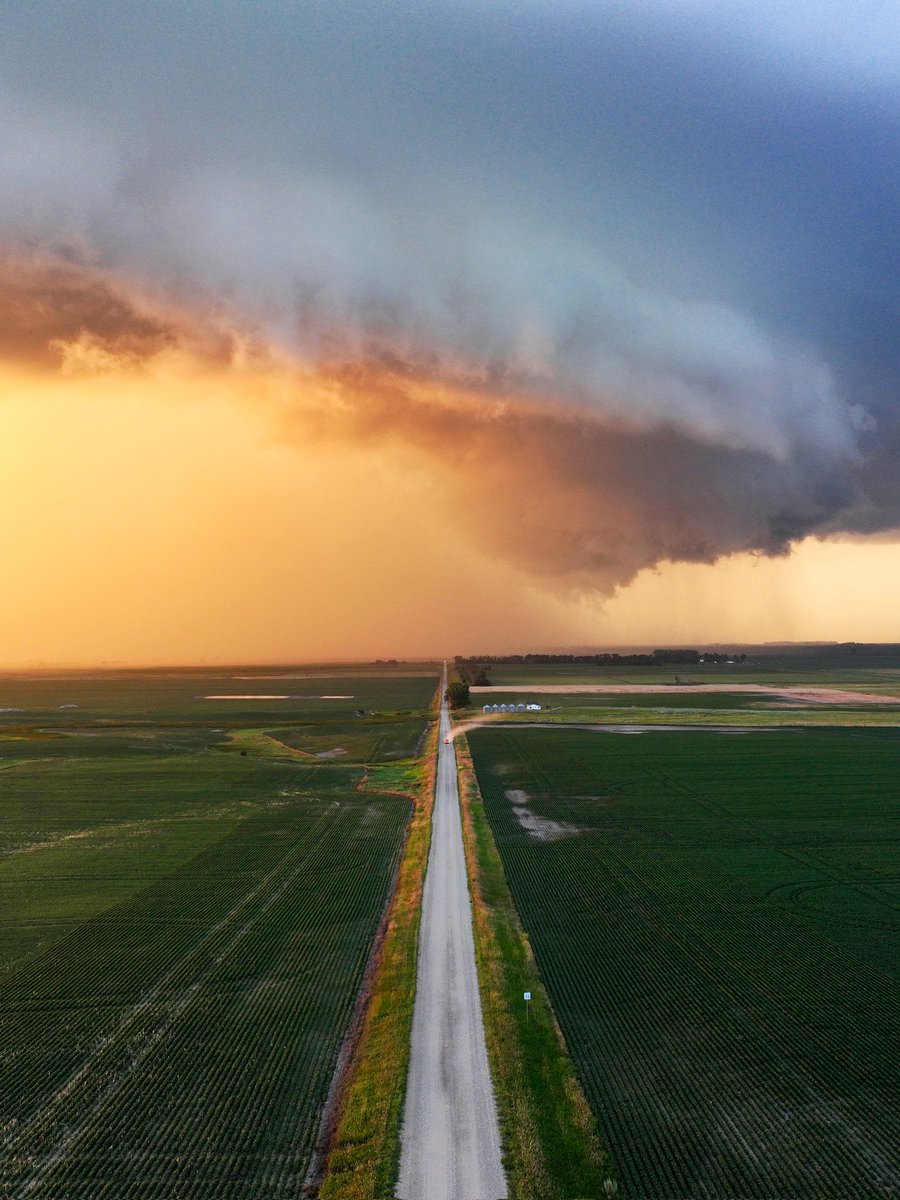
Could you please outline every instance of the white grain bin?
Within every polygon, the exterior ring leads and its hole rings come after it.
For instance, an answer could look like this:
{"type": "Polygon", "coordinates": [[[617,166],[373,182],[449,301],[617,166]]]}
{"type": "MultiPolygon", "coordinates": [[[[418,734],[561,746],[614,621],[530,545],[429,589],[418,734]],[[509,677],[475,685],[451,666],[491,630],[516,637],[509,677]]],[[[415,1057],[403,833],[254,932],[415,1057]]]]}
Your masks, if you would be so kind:
{"type": "Polygon", "coordinates": [[[508,711],[508,707],[505,702],[500,704],[499,710],[501,713],[505,713],[508,711]]]}
{"type": "Polygon", "coordinates": [[[491,711],[491,705],[486,703],[483,707],[483,713],[488,715],[491,711]]]}
{"type": "Polygon", "coordinates": [[[526,707],[524,703],[517,703],[515,710],[523,713],[526,711],[526,707]]]}
{"type": "Polygon", "coordinates": [[[500,706],[495,702],[491,707],[491,713],[500,713],[500,706]]]}

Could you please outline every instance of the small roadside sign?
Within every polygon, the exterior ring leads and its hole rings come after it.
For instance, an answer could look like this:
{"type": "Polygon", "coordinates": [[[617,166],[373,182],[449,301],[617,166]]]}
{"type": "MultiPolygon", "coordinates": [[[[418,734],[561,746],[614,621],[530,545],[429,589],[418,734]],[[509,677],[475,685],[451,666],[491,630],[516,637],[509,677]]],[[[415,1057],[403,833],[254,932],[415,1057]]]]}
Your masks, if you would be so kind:
{"type": "Polygon", "coordinates": [[[530,1001],[532,997],[531,991],[526,991],[522,994],[525,1001],[530,1001]]]}

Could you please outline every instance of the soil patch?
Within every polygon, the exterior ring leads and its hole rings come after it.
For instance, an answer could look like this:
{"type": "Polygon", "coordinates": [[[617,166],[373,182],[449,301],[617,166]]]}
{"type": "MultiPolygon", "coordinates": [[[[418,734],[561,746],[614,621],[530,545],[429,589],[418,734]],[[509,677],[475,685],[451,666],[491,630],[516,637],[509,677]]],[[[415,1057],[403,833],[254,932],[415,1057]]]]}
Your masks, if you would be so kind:
{"type": "Polygon", "coordinates": [[[524,790],[511,788],[505,790],[505,795],[510,801],[516,818],[523,829],[532,837],[545,842],[554,841],[583,832],[580,827],[538,816],[528,806],[529,796],[524,790]]]}

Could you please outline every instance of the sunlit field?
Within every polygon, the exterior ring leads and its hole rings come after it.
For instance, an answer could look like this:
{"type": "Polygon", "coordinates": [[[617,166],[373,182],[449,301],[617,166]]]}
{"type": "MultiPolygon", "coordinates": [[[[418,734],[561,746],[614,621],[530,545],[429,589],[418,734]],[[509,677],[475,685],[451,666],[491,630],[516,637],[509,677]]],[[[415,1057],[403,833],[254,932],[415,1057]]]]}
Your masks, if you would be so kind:
{"type": "Polygon", "coordinates": [[[420,769],[414,758],[431,711],[439,673],[425,668],[145,673],[11,677],[0,680],[0,912],[0,1043],[3,1056],[0,1095],[0,1194],[50,1197],[297,1196],[308,1171],[323,1103],[401,850],[411,804],[403,795],[380,792],[373,771],[390,771],[390,793],[401,793],[420,769]]]}

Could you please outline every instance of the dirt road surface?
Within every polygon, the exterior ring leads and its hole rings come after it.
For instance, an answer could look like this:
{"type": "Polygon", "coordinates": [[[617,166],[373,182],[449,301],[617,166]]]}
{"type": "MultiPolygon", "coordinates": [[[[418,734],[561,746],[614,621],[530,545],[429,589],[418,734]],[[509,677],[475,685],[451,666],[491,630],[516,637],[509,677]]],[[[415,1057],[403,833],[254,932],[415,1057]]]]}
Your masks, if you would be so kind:
{"type": "Polygon", "coordinates": [[[445,743],[451,729],[445,701],[441,708],[438,768],[431,845],[424,889],[409,1073],[401,1138],[400,1176],[396,1195],[404,1200],[500,1200],[508,1194],[501,1163],[499,1128],[487,1057],[475,962],[471,912],[462,839],[454,745],[445,743]]]}

